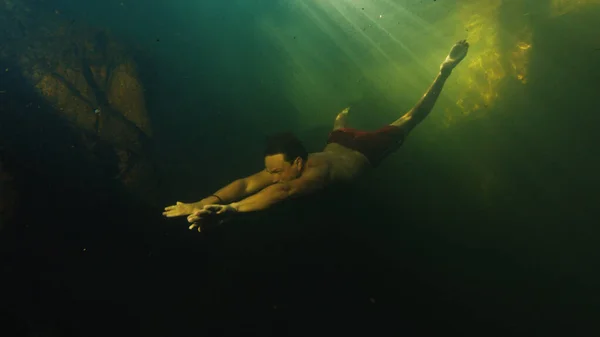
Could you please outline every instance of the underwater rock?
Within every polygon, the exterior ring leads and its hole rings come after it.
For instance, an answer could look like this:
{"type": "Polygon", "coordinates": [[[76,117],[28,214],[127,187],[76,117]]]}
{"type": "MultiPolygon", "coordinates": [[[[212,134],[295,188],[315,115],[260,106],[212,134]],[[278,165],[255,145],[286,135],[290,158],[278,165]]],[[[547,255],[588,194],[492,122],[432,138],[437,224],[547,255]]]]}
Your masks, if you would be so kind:
{"type": "Polygon", "coordinates": [[[110,147],[115,154],[94,159],[104,161],[103,165],[112,167],[119,172],[112,178],[119,179],[129,192],[144,198],[149,196],[147,188],[156,181],[150,157],[149,143],[152,136],[152,129],[145,103],[144,89],[130,51],[106,31],[92,28],[55,14],[31,10],[26,1],[13,0],[0,2],[0,33],[0,38],[7,41],[0,49],[0,59],[8,59],[16,65],[26,83],[54,109],[58,117],[66,120],[81,137],[81,147],[90,149],[90,155],[100,143],[102,148],[110,147]],[[135,189],[141,186],[145,187],[143,193],[135,189]]]}

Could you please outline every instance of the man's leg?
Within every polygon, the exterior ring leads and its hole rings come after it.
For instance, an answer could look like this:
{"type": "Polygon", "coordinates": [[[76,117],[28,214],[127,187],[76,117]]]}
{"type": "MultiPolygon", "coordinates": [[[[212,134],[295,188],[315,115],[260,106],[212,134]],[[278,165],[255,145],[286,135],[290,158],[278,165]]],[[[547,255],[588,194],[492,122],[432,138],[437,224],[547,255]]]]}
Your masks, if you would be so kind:
{"type": "Polygon", "coordinates": [[[350,107],[347,107],[338,114],[335,119],[334,124],[333,130],[335,130],[346,127],[347,122],[347,118],[350,107]]]}
{"type": "Polygon", "coordinates": [[[404,129],[404,137],[429,114],[434,106],[445,82],[453,70],[464,58],[468,51],[469,45],[464,39],[456,43],[452,48],[449,54],[440,67],[440,72],[435,79],[433,83],[424,95],[411,110],[395,121],[391,125],[400,127],[404,129]]]}

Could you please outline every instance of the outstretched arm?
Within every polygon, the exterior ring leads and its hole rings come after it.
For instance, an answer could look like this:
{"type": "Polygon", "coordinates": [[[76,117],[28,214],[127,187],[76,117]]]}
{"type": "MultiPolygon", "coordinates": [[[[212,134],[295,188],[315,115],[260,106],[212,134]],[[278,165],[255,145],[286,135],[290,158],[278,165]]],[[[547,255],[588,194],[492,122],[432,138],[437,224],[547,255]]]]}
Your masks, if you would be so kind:
{"type": "Polygon", "coordinates": [[[195,212],[188,217],[188,222],[193,223],[199,222],[205,217],[213,214],[236,213],[241,213],[258,211],[266,209],[280,202],[289,198],[310,194],[319,190],[326,186],[328,173],[327,168],[313,168],[297,179],[291,181],[278,183],[265,188],[259,192],[240,201],[225,205],[207,205],[201,210],[195,212]]]}
{"type": "Polygon", "coordinates": [[[438,98],[447,79],[450,75],[452,71],[466,55],[468,50],[469,45],[464,39],[455,44],[446,58],[440,67],[440,71],[427,91],[411,110],[396,121],[392,125],[400,126],[404,128],[406,133],[410,132],[413,128],[427,117],[433,108],[438,98]]]}
{"type": "Polygon", "coordinates": [[[324,178],[317,172],[312,172],[312,174],[307,174],[295,180],[275,184],[268,187],[255,194],[244,199],[238,202],[234,202],[229,205],[236,212],[250,212],[263,210],[288,198],[310,194],[316,191],[324,186],[324,178]]]}
{"type": "Polygon", "coordinates": [[[227,204],[241,199],[256,193],[273,184],[273,180],[270,174],[265,170],[261,171],[248,177],[236,180],[216,191],[213,195],[219,198],[219,204],[227,204]]]}
{"type": "Polygon", "coordinates": [[[199,201],[192,203],[186,203],[178,202],[174,205],[166,207],[163,213],[164,216],[169,217],[186,216],[192,213],[194,210],[201,209],[206,205],[217,204],[227,204],[241,199],[257,192],[274,183],[269,173],[264,170],[261,171],[248,177],[235,180],[217,191],[213,194],[199,201]]]}
{"type": "Polygon", "coordinates": [[[231,203],[230,206],[237,212],[250,212],[263,210],[277,203],[289,198],[311,194],[324,187],[326,183],[327,170],[324,166],[323,168],[312,168],[297,179],[272,185],[264,189],[258,193],[248,197],[238,202],[231,203]]]}

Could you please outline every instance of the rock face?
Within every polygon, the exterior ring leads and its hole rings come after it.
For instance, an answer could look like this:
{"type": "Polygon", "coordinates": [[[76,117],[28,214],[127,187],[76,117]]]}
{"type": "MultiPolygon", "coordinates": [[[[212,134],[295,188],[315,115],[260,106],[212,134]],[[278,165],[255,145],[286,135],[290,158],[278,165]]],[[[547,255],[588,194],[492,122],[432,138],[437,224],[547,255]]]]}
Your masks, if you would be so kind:
{"type": "MultiPolygon", "coordinates": [[[[4,32],[0,39],[8,41],[0,47],[0,58],[16,65],[14,70],[7,68],[2,71],[18,71],[24,82],[55,110],[56,116],[68,122],[76,133],[80,135],[78,147],[86,148],[91,161],[100,161],[103,167],[110,167],[110,174],[122,183],[126,190],[144,199],[152,198],[155,178],[153,166],[150,161],[149,143],[153,134],[145,103],[144,91],[136,66],[127,49],[107,32],[86,27],[62,17],[59,13],[43,13],[34,11],[33,3],[28,7],[30,1],[0,0],[0,27],[4,32]],[[103,152],[104,156],[98,156],[97,152],[103,152]],[[106,155],[107,147],[112,154],[106,155]],[[104,151],[96,151],[100,146],[104,151]]],[[[6,95],[10,95],[11,88],[0,88],[6,95]]]]}
{"type": "Polygon", "coordinates": [[[134,63],[123,56],[123,51],[110,42],[106,32],[99,32],[90,37],[71,36],[64,47],[68,52],[59,55],[48,53],[43,46],[40,55],[22,56],[18,59],[25,78],[29,80],[32,86],[56,108],[59,114],[81,130],[119,148],[126,148],[137,153],[141,152],[145,142],[152,134],[145,105],[142,85],[137,78],[137,72],[134,63]]]}

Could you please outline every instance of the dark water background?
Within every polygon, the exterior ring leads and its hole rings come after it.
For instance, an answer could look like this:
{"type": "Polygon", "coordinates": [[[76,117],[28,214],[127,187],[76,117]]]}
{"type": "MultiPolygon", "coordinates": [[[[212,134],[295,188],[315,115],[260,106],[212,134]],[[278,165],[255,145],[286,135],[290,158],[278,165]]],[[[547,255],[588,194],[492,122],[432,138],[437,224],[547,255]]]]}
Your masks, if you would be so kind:
{"type": "MultiPolygon", "coordinates": [[[[63,155],[59,149],[70,141],[66,126],[42,113],[14,118],[15,125],[31,131],[9,138],[24,151],[12,159],[24,180],[24,200],[16,230],[3,233],[3,321],[7,336],[251,336],[299,336],[356,334],[374,336],[430,336],[456,333],[489,336],[579,335],[596,331],[600,305],[598,258],[600,164],[598,146],[600,75],[600,7],[591,5],[588,10],[550,20],[531,18],[533,44],[526,87],[507,79],[501,86],[502,98],[484,118],[466,120],[450,129],[435,128],[416,132],[400,152],[354,187],[331,192],[238,220],[204,235],[187,231],[184,220],[164,220],[160,208],[138,204],[98,178],[97,169],[63,155]],[[484,200],[468,164],[475,160],[503,182],[493,186],[484,200]]],[[[295,121],[304,117],[285,96],[285,54],[259,37],[258,23],[265,12],[286,13],[286,1],[203,1],[192,2],[120,1],[56,1],[42,3],[65,16],[108,29],[135,46],[153,124],[165,203],[198,200],[235,178],[261,169],[262,139],[268,133],[282,129],[295,130],[314,152],[324,143],[333,116],[315,116],[315,127],[299,127],[295,121]]],[[[407,110],[419,96],[400,92],[408,106],[396,108],[374,92],[356,102],[359,126],[370,127],[387,122],[396,109],[407,110]],[[367,111],[384,110],[381,118],[366,117],[367,111]]],[[[12,102],[32,102],[24,83],[5,74],[1,79],[23,87],[23,96],[10,97],[12,102]]],[[[545,13],[550,1],[526,2],[534,13],[545,13]]],[[[499,13],[500,24],[510,32],[512,15],[499,13]]],[[[343,57],[343,53],[324,45],[335,57],[343,57]]],[[[427,82],[407,92],[423,92],[427,82]]],[[[445,13],[433,11],[431,21],[445,13]]],[[[4,124],[0,131],[15,127],[4,124]]]]}

